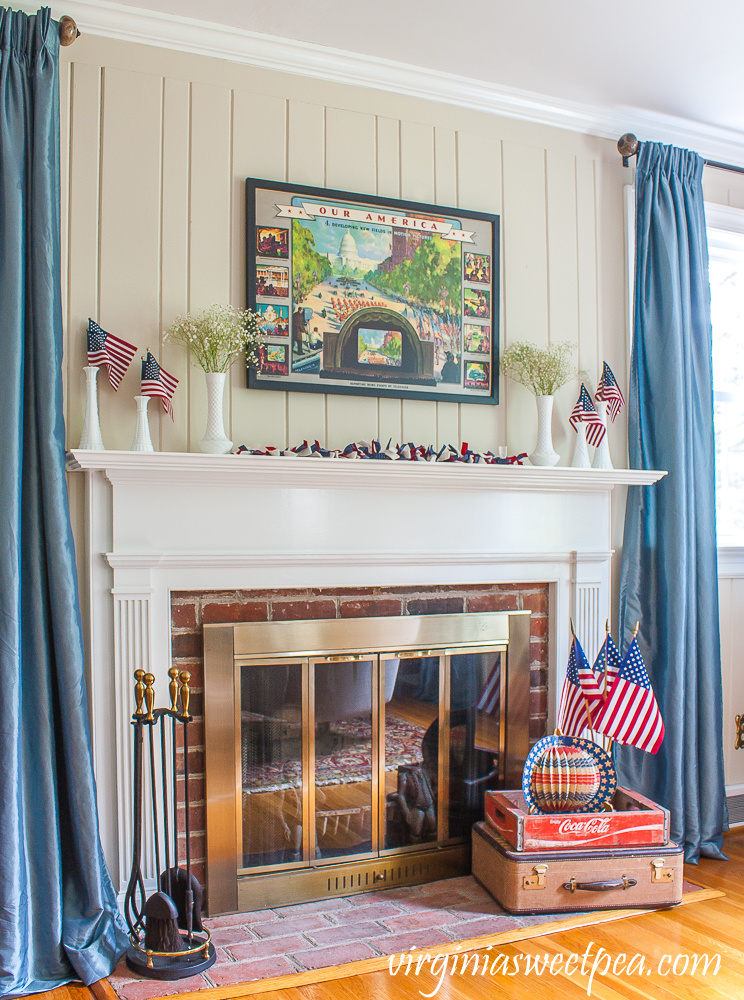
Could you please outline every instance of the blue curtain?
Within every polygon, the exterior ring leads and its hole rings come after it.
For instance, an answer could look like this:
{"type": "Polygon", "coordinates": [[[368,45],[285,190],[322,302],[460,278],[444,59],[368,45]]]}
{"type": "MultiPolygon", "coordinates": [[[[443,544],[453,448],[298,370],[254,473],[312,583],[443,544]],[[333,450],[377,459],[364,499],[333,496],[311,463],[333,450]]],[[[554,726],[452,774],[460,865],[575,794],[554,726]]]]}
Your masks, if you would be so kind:
{"type": "Polygon", "coordinates": [[[61,367],[62,353],[60,258],[58,28],[46,9],[33,16],[0,9],[0,420],[3,454],[0,464],[0,933],[0,995],[45,991],[77,978],[88,984],[108,975],[128,943],[100,846],[88,725],[78,593],[65,480],[61,367]]]}
{"type": "Polygon", "coordinates": [[[618,779],[671,809],[673,839],[684,844],[687,859],[694,861],[701,855],[721,858],[722,831],[727,825],[722,746],[722,695],[717,574],[710,301],[707,246],[702,186],[703,160],[695,153],[653,143],[643,143],[636,173],[636,260],[634,328],[628,406],[630,467],[668,470],[668,475],[651,487],[630,487],[627,501],[620,584],[620,630],[627,644],[635,621],[640,621],[639,642],[665,722],[666,737],[656,757],[627,746],[616,748],[618,779]]]}

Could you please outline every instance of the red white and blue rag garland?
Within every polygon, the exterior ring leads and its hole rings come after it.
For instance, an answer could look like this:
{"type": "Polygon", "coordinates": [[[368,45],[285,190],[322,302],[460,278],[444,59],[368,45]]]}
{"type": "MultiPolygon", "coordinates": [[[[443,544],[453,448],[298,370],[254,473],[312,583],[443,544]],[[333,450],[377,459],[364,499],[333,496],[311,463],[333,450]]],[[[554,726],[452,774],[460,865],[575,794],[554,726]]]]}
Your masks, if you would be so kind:
{"type": "Polygon", "coordinates": [[[411,442],[392,445],[392,438],[384,448],[378,440],[352,442],[342,449],[324,449],[317,440],[310,444],[306,439],[299,445],[289,449],[281,450],[273,446],[250,449],[245,446],[238,447],[238,454],[283,457],[332,458],[442,462],[455,462],[468,464],[511,465],[521,465],[527,457],[527,453],[501,458],[490,451],[476,452],[470,449],[467,443],[463,443],[459,450],[449,444],[437,449],[432,446],[415,445],[411,442]]]}

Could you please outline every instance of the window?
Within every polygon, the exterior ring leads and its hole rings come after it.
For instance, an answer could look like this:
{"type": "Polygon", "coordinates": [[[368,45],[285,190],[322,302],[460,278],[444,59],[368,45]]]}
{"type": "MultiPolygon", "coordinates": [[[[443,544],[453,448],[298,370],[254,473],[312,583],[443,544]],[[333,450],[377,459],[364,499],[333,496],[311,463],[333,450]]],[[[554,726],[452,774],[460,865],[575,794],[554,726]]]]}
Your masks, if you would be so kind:
{"type": "Polygon", "coordinates": [[[716,477],[717,532],[719,546],[744,546],[744,212],[715,206],[706,206],[710,263],[711,313],[713,333],[713,371],[716,477]]]}
{"type": "MultiPolygon", "coordinates": [[[[713,374],[716,480],[716,505],[718,547],[744,547],[744,210],[706,203],[713,340],[713,374]]],[[[628,353],[632,345],[635,227],[635,193],[632,184],[625,187],[627,247],[628,353]]]]}

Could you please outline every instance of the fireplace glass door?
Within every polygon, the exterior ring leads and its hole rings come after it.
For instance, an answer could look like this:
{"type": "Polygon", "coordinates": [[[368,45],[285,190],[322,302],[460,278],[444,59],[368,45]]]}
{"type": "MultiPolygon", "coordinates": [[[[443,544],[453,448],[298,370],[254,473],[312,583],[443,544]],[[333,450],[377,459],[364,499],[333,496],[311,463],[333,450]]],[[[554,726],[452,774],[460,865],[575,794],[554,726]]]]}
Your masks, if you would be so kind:
{"type": "Polygon", "coordinates": [[[307,784],[303,777],[303,744],[307,741],[303,729],[303,705],[307,700],[304,662],[273,661],[240,667],[240,754],[242,841],[243,868],[292,865],[303,861],[304,801],[307,784]]]}
{"type": "Polygon", "coordinates": [[[477,650],[428,650],[257,661],[240,666],[240,743],[242,872],[265,871],[404,852],[467,839],[473,823],[483,815],[484,792],[499,785],[502,651],[493,648],[477,650]]]}
{"type": "Polygon", "coordinates": [[[370,853],[373,848],[373,820],[376,816],[376,800],[377,742],[372,728],[378,714],[374,710],[373,684],[377,673],[377,657],[351,656],[312,662],[311,667],[312,700],[314,707],[314,738],[311,756],[310,793],[311,811],[314,816],[314,843],[310,845],[313,859],[330,859],[370,853]]]}

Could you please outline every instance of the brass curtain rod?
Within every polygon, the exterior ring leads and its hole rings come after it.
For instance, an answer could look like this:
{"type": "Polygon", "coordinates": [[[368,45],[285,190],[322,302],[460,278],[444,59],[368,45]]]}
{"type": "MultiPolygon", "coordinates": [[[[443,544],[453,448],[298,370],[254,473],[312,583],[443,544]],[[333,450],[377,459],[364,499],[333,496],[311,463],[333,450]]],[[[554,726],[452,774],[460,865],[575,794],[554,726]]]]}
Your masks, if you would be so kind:
{"type": "Polygon", "coordinates": [[[72,17],[65,15],[59,20],[59,37],[61,46],[69,46],[80,36],[80,32],[77,27],[76,23],[72,17]]]}
{"type": "MultiPolygon", "coordinates": [[[[641,143],[633,133],[627,133],[620,138],[617,143],[618,150],[623,159],[623,167],[629,167],[629,157],[636,155],[640,152],[641,143]]],[[[744,167],[724,163],[710,160],[704,158],[704,164],[713,167],[739,173],[744,173],[744,167]]]]}

